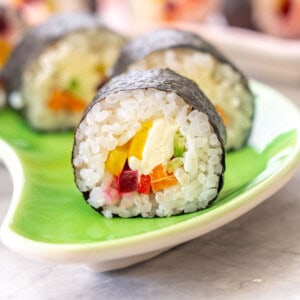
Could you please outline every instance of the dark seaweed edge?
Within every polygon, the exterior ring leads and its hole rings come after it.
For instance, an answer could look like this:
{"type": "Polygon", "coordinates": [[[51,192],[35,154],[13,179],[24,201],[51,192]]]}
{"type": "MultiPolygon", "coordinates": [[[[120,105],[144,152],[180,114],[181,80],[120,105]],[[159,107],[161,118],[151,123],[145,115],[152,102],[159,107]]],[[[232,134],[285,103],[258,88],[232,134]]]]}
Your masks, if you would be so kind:
{"type": "MultiPolygon", "coordinates": [[[[222,150],[223,152],[221,161],[223,168],[222,172],[219,176],[218,192],[215,198],[210,201],[207,205],[207,207],[216,200],[224,184],[224,173],[226,168],[225,159],[225,150],[226,132],[223,122],[211,103],[195,82],[180,75],[169,69],[160,69],[155,69],[140,71],[133,71],[119,75],[113,78],[100,89],[90,104],[86,109],[82,118],[75,130],[71,161],[76,186],[80,192],[80,190],[77,184],[76,175],[76,169],[73,163],[75,149],[77,145],[76,133],[81,123],[86,117],[89,112],[94,106],[96,104],[104,99],[109,95],[117,92],[129,90],[147,89],[151,88],[167,92],[174,92],[193,108],[208,115],[209,121],[221,144],[222,150]]],[[[81,192],[85,200],[87,200],[90,192],[81,192]]],[[[94,209],[101,213],[102,208],[94,209]]]]}
{"type": "MultiPolygon", "coordinates": [[[[128,42],[123,48],[116,63],[115,64],[112,70],[112,77],[120,74],[126,72],[128,67],[133,63],[143,58],[153,52],[167,49],[182,48],[193,49],[197,51],[208,53],[212,55],[220,62],[230,65],[241,77],[241,82],[252,98],[252,111],[251,122],[253,123],[255,108],[255,97],[249,86],[247,78],[236,66],[215,47],[203,38],[194,33],[177,29],[160,29],[138,37],[128,42]]],[[[240,147],[227,149],[228,152],[240,149],[246,145],[252,130],[252,125],[246,133],[245,131],[244,141],[240,147]]]]}

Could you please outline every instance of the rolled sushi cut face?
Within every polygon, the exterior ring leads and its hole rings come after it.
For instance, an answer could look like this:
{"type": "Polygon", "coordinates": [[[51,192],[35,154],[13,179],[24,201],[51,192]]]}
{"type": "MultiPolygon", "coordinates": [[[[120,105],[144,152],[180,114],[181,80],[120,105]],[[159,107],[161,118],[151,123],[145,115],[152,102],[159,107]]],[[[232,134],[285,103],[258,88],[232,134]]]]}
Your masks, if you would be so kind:
{"type": "MultiPolygon", "coordinates": [[[[101,83],[107,78],[109,69],[113,64],[118,56],[119,50],[122,44],[119,37],[106,30],[92,29],[94,30],[81,31],[69,34],[65,37],[49,47],[28,66],[23,76],[23,81],[19,97],[23,98],[20,105],[24,107],[26,116],[31,125],[35,128],[47,130],[51,130],[69,128],[76,126],[81,119],[83,111],[91,100],[101,83]]],[[[12,93],[11,101],[11,105],[14,105],[14,93],[12,93]]]]}
{"type": "MultiPolygon", "coordinates": [[[[114,79],[108,92],[102,92],[89,108],[77,129],[73,153],[73,162],[76,184],[92,207],[102,212],[105,217],[111,217],[115,215],[123,217],[131,217],[141,215],[142,217],[167,216],[196,211],[207,207],[210,202],[216,198],[222,186],[224,168],[224,149],[222,145],[223,141],[220,135],[222,131],[217,128],[213,120],[218,115],[212,116],[207,114],[207,110],[198,110],[176,93],[176,89],[172,88],[163,90],[164,83],[158,87],[156,82],[147,88],[147,80],[143,82],[144,72],[137,72],[130,78],[136,78],[137,82],[126,83],[127,74],[114,79]],[[120,88],[115,88],[120,83],[120,88]]],[[[186,79],[180,84],[182,77],[170,71],[164,70],[152,70],[150,78],[156,78],[160,82],[161,72],[164,78],[169,77],[170,81],[175,83],[177,89],[183,89],[183,85],[191,89],[191,93],[199,91],[196,85],[186,79]]],[[[206,104],[206,99],[201,98],[197,100],[206,104]]]]}
{"type": "Polygon", "coordinates": [[[233,150],[238,149],[245,145],[251,130],[254,111],[254,98],[247,85],[245,77],[232,65],[215,49],[197,36],[188,32],[173,30],[161,30],[136,39],[126,45],[114,68],[116,75],[119,71],[142,70],[163,67],[170,68],[179,74],[195,81],[214,105],[217,111],[220,115],[226,127],[227,141],[225,146],[227,150],[233,150]]]}
{"type": "Polygon", "coordinates": [[[77,125],[81,118],[84,110],[102,83],[107,79],[109,70],[116,60],[125,41],[123,37],[101,25],[96,18],[88,15],[73,13],[75,14],[58,15],[29,32],[15,49],[3,71],[3,81],[8,97],[8,104],[15,109],[21,110],[33,128],[40,130],[57,130],[73,128],[77,125]]]}

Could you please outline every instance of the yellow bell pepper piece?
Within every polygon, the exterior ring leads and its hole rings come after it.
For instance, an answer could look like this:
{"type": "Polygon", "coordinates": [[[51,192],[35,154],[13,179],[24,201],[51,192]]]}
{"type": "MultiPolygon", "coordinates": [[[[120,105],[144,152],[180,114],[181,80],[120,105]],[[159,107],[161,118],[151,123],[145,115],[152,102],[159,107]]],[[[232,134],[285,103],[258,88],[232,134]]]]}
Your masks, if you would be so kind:
{"type": "Polygon", "coordinates": [[[113,150],[109,152],[108,158],[105,164],[105,169],[112,174],[116,176],[119,176],[123,169],[127,159],[128,155],[128,151],[130,143],[131,142],[129,142],[122,146],[118,146],[113,150]]]}

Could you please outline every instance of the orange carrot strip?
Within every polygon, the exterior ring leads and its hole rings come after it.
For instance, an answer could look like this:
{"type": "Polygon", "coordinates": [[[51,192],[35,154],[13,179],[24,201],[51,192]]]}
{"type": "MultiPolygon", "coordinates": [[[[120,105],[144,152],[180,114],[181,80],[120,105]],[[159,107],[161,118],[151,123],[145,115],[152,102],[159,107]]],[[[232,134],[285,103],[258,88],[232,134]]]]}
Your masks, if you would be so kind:
{"type": "Polygon", "coordinates": [[[158,166],[154,168],[150,175],[151,181],[151,187],[153,192],[156,192],[165,188],[176,185],[178,182],[176,178],[173,174],[168,174],[164,169],[163,165],[158,165],[158,166]]]}
{"type": "Polygon", "coordinates": [[[151,177],[151,181],[154,181],[166,176],[166,171],[165,173],[164,168],[162,164],[161,164],[157,166],[156,166],[152,171],[150,175],[151,177]]]}
{"type": "Polygon", "coordinates": [[[227,114],[217,105],[215,105],[215,108],[217,112],[220,116],[225,125],[228,125],[229,123],[229,118],[227,114]]]}
{"type": "Polygon", "coordinates": [[[56,111],[62,111],[79,112],[84,110],[86,106],[85,102],[80,98],[67,91],[63,90],[54,90],[48,102],[48,106],[51,110],[56,111]]]}
{"type": "Polygon", "coordinates": [[[173,174],[169,176],[160,180],[156,181],[152,181],[151,183],[151,187],[153,192],[156,192],[163,189],[176,185],[178,183],[176,178],[173,174]]]}

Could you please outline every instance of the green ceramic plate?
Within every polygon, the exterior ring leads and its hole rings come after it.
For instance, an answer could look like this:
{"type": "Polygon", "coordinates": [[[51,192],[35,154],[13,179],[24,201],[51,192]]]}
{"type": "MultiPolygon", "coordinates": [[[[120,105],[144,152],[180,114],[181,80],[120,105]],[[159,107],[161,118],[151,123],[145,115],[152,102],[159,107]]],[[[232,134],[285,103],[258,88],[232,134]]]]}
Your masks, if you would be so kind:
{"type": "Polygon", "coordinates": [[[18,252],[36,259],[43,259],[62,262],[76,262],[86,264],[97,269],[105,270],[125,266],[152,256],[168,248],[201,235],[223,225],[241,215],[257,205],[281,187],[289,179],[299,162],[300,134],[298,109],[284,97],[273,90],[257,82],[252,82],[253,91],[257,95],[254,127],[248,146],[240,151],[228,154],[226,160],[225,185],[217,201],[207,209],[194,213],[166,218],[145,219],[141,218],[125,219],[120,218],[106,219],[94,211],[83,199],[74,184],[71,164],[72,132],[49,134],[38,133],[31,130],[21,116],[9,109],[0,110],[0,153],[7,165],[14,181],[14,193],[10,209],[2,226],[2,240],[9,247],[18,252]]]}

